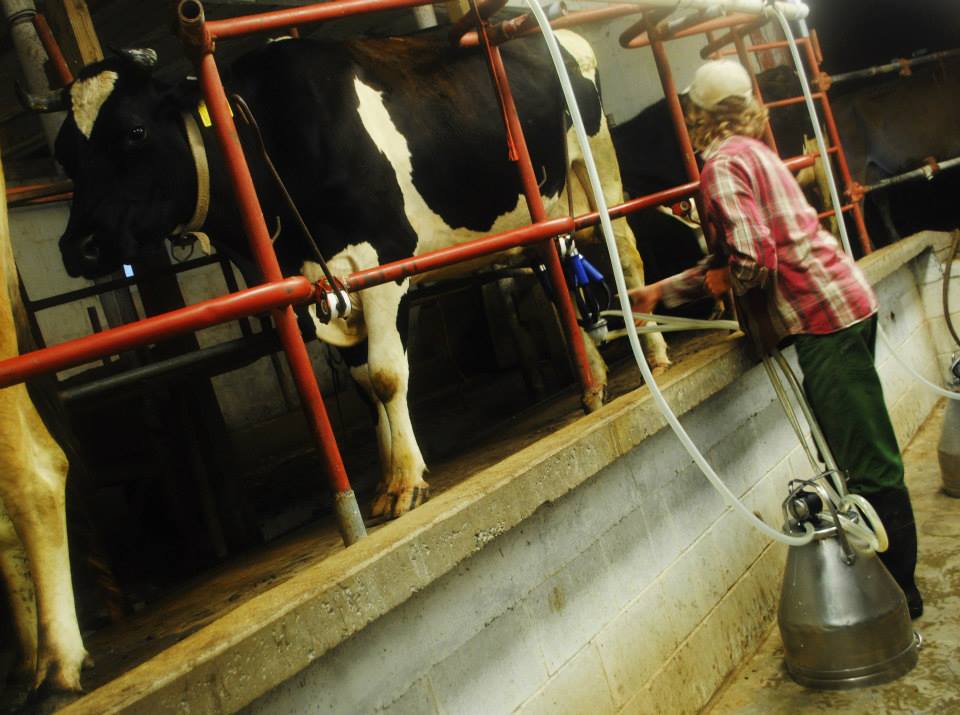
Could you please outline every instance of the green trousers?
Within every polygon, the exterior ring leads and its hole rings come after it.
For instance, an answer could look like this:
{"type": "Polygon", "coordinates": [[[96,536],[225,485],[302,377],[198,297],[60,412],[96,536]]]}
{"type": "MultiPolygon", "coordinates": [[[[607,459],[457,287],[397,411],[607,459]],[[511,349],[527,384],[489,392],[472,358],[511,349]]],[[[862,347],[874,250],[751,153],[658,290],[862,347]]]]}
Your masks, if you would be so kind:
{"type": "Polygon", "coordinates": [[[874,316],[853,326],[828,335],[798,335],[795,344],[804,379],[804,390],[840,469],[846,471],[850,492],[868,496],[889,489],[906,491],[903,464],[894,432],[884,401],[881,384],[874,363],[878,317],[874,316]]]}

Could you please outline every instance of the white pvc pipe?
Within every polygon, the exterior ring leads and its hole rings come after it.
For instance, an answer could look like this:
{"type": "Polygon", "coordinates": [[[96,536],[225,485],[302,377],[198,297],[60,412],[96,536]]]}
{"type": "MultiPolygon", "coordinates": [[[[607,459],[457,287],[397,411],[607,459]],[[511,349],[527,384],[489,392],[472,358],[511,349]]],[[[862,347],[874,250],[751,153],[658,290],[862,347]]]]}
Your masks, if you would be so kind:
{"type": "MultiPolygon", "coordinates": [[[[557,41],[547,18],[537,0],[526,0],[542,32],[556,71],[582,152],[601,221],[601,226],[608,251],[619,300],[624,315],[631,315],[631,309],[622,267],[614,239],[610,217],[582,118],[557,41]]],[[[788,545],[797,546],[808,544],[813,540],[814,528],[810,523],[803,524],[806,532],[803,536],[789,535],[766,524],[741,502],[716,473],[689,436],[659,390],[641,349],[637,330],[632,320],[626,320],[627,335],[633,354],[656,405],[688,453],[714,487],[719,491],[727,503],[737,513],[770,538],[788,545]]],[[[663,3],[672,7],[676,2],[663,3]]]]}
{"type": "MultiPolygon", "coordinates": [[[[646,8],[685,9],[690,8],[700,10],[706,10],[718,7],[724,11],[734,13],[742,13],[759,15],[764,14],[769,15],[777,9],[791,20],[801,20],[809,15],[809,9],[804,3],[782,2],[776,2],[772,5],[764,0],[600,0],[611,3],[623,3],[640,5],[646,8]]],[[[530,0],[526,2],[531,5],[530,0]]]]}
{"type": "Polygon", "coordinates": [[[878,333],[890,352],[899,363],[918,381],[937,394],[943,397],[954,400],[960,400],[960,392],[953,391],[945,389],[933,383],[925,378],[903,359],[895,349],[882,327],[878,324],[878,333]]]}

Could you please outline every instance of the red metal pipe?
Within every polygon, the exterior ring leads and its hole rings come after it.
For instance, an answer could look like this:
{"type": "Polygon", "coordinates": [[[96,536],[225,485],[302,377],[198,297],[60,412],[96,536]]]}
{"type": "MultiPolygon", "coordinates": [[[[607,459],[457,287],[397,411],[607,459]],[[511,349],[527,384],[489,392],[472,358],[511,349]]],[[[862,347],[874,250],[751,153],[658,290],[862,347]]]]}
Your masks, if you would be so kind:
{"type": "MultiPolygon", "coordinates": [[[[713,19],[688,27],[661,39],[662,42],[705,33],[709,31],[724,29],[740,25],[755,19],[756,15],[744,14],[733,14],[726,17],[713,19]]],[[[647,46],[651,44],[649,32],[639,32],[641,28],[637,25],[633,26],[639,34],[629,37],[625,31],[620,37],[620,42],[623,47],[630,48],[638,48],[647,46]]]]}
{"type": "MultiPolygon", "coordinates": [[[[681,149],[682,159],[688,179],[692,181],[700,181],[700,172],[686,123],[683,109],[680,103],[670,64],[664,44],[658,37],[654,25],[646,15],[647,25],[647,36],[650,40],[650,45],[658,72],[677,140],[681,149]]],[[[698,196],[696,200],[702,210],[703,203],[698,196]]],[[[695,27],[701,27],[707,23],[703,23],[695,27]]]]}
{"type": "Polygon", "coordinates": [[[495,235],[440,249],[354,273],[342,279],[344,288],[352,292],[399,280],[464,261],[477,258],[513,248],[540,243],[557,235],[575,232],[574,218],[560,217],[495,235]]]}
{"type": "MultiPolygon", "coordinates": [[[[800,96],[773,101],[765,104],[768,109],[770,109],[804,103],[805,101],[805,97],[801,95],[800,96]]],[[[825,96],[823,92],[814,92],[810,94],[814,100],[823,100],[825,96]]]]}
{"type": "MultiPolygon", "coordinates": [[[[741,27],[735,27],[729,32],[716,39],[711,39],[700,51],[701,58],[704,59],[732,43],[736,44],[738,39],[742,44],[744,35],[761,28],[769,22],[769,18],[762,17],[760,19],[741,27]]],[[[739,47],[737,51],[739,55],[739,47]]]]}
{"type": "MultiPolygon", "coordinates": [[[[694,196],[700,191],[700,182],[696,181],[626,201],[621,204],[609,207],[611,219],[617,219],[637,211],[657,206],[667,205],[688,197],[694,196]]],[[[788,169],[794,172],[813,165],[816,159],[816,155],[804,155],[783,160],[788,169]]],[[[599,212],[592,212],[574,217],[574,226],[577,231],[597,225],[600,221],[599,212]]]]}
{"type": "Polygon", "coordinates": [[[476,0],[472,5],[472,12],[467,12],[452,25],[448,33],[451,43],[455,44],[459,42],[462,36],[479,21],[484,21],[503,8],[506,4],[508,0],[476,0]]]}
{"type": "MultiPolygon", "coordinates": [[[[468,242],[422,254],[351,274],[341,279],[344,288],[353,292],[390,282],[397,281],[456,263],[481,257],[512,248],[535,244],[556,235],[575,232],[600,224],[599,212],[591,212],[574,217],[560,217],[468,242]]],[[[609,207],[611,218],[617,219],[639,210],[672,203],[696,194],[700,186],[699,182],[692,182],[657,192],[609,207]]],[[[787,167],[794,172],[813,165],[816,159],[815,155],[805,155],[784,160],[787,167]]]]}
{"type": "Polygon", "coordinates": [[[232,38],[250,34],[288,28],[292,25],[299,26],[336,19],[369,12],[413,7],[432,4],[433,0],[337,0],[333,2],[277,10],[249,15],[210,21],[205,24],[212,40],[232,38]]]}
{"type": "MultiPolygon", "coordinates": [[[[531,217],[535,223],[542,223],[548,220],[521,124],[514,101],[500,51],[488,42],[485,25],[481,22],[479,26],[480,38],[484,46],[489,66],[503,111],[508,136],[512,141],[521,182],[531,217]]],[[[575,310],[566,282],[557,247],[553,241],[545,241],[543,247],[544,261],[554,289],[556,305],[581,386],[584,394],[591,394],[596,388],[575,310]]]]}
{"type": "MultiPolygon", "coordinates": [[[[826,211],[818,213],[817,217],[820,219],[835,216],[835,211],[832,209],[826,211]]],[[[841,212],[845,213],[855,208],[855,204],[847,204],[841,207],[841,212]]]]}
{"type": "Polygon", "coordinates": [[[73,75],[65,58],[43,14],[38,13],[33,16],[33,25],[55,71],[62,86],[68,86],[73,80],[73,75]]]}
{"type": "MultiPolygon", "coordinates": [[[[830,102],[826,92],[821,92],[821,105],[828,131],[830,144],[837,149],[836,156],[838,166],[846,193],[854,200],[853,217],[862,249],[866,255],[873,252],[872,244],[865,223],[861,201],[856,200],[856,189],[842,144],[830,102]]],[[[810,68],[813,82],[818,84],[820,77],[820,69],[813,43],[806,41],[804,45],[807,61],[810,68]]]]}
{"type": "MultiPolygon", "coordinates": [[[[747,54],[744,39],[742,34],[735,30],[732,34],[732,38],[741,64],[748,72],[750,76],[754,94],[758,102],[762,104],[764,102],[761,88],[747,54]]],[[[764,125],[764,136],[767,144],[775,154],[780,155],[769,119],[769,116],[764,125]]]]}
{"type": "Polygon", "coordinates": [[[280,307],[312,302],[316,294],[316,287],[302,275],[276,281],[205,301],[160,315],[0,361],[0,387],[8,387],[39,375],[55,372],[150,343],[257,314],[280,307]]]}
{"type": "MultiPolygon", "coordinates": [[[[244,227],[250,242],[254,257],[266,280],[272,282],[283,279],[231,112],[214,56],[208,52],[201,56],[198,69],[201,86],[224,157],[244,227]]],[[[310,426],[327,469],[327,475],[333,489],[339,493],[350,492],[350,486],[311,363],[292,308],[288,307],[273,310],[274,320],[310,426]]]]}
{"type": "MultiPolygon", "coordinates": [[[[612,5],[604,8],[576,11],[551,20],[550,25],[555,30],[579,26],[585,24],[604,21],[641,12],[641,8],[635,5],[612,5]]],[[[488,27],[488,34],[491,44],[498,45],[511,39],[539,33],[540,29],[531,15],[524,14],[488,27]]],[[[461,47],[471,47],[480,46],[479,34],[474,30],[462,34],[459,43],[461,47]]]]}

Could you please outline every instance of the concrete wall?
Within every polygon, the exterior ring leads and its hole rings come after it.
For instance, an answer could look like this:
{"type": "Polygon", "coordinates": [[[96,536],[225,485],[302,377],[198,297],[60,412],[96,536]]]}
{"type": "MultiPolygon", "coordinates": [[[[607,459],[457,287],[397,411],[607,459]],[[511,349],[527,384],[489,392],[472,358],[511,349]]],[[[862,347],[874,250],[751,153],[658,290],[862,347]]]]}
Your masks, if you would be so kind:
{"type": "MultiPolygon", "coordinates": [[[[698,711],[771,623],[777,601],[785,549],[771,545],[729,511],[691,463],[672,434],[662,430],[564,496],[546,504],[514,528],[494,538],[458,566],[316,660],[303,671],[242,710],[249,715],[308,713],[523,713],[527,714],[682,713],[698,711]]],[[[771,524],[779,524],[779,506],[788,478],[810,476],[810,470],[760,367],[754,367],[685,415],[683,422],[726,482],[771,524]]],[[[929,250],[919,256],[905,243],[864,262],[881,298],[881,324],[897,347],[926,376],[935,380],[948,351],[938,315],[940,266],[929,250]]],[[[878,367],[901,444],[907,443],[937,398],[911,381],[883,345],[878,347],[878,367]]],[[[960,306],[960,284],[953,299],[960,306]]]]}

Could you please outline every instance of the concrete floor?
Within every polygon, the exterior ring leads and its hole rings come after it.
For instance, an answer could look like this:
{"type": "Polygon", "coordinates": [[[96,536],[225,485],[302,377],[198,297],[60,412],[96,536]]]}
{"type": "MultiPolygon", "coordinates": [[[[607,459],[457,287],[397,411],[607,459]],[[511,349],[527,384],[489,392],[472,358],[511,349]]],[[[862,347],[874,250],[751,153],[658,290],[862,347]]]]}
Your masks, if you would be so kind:
{"type": "Polygon", "coordinates": [[[879,686],[844,692],[813,691],[801,687],[792,681],[784,669],[782,643],[775,623],[761,647],[728,681],[703,712],[712,715],[802,715],[806,713],[945,715],[960,715],[960,499],[952,499],[941,492],[937,449],[945,407],[941,401],[904,453],[906,472],[919,528],[920,553],[917,580],[925,599],[925,615],[913,623],[925,640],[916,669],[897,681],[879,686]]]}

